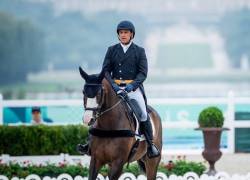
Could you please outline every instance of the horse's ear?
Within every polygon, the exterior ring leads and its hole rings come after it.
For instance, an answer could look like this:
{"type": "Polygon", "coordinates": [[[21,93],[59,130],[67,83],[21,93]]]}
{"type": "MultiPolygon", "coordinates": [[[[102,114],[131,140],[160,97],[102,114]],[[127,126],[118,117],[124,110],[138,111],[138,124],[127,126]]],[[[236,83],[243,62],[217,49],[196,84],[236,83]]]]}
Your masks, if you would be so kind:
{"type": "Polygon", "coordinates": [[[84,71],[79,65],[79,71],[81,75],[81,77],[85,80],[87,80],[89,76],[88,75],[85,71],[84,73],[84,71]]]}
{"type": "Polygon", "coordinates": [[[105,72],[103,68],[102,70],[98,76],[98,80],[101,81],[102,81],[105,75],[105,72]]]}

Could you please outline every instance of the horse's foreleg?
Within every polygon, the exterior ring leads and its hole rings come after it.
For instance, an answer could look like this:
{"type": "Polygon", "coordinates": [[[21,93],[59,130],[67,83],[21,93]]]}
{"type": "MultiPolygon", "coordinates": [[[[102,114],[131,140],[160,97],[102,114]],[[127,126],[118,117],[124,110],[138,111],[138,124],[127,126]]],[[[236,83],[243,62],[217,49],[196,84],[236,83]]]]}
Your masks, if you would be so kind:
{"type": "Polygon", "coordinates": [[[155,158],[149,159],[148,157],[145,159],[145,163],[146,171],[147,180],[155,180],[157,175],[157,171],[158,167],[161,157],[160,156],[155,158]]]}
{"type": "Polygon", "coordinates": [[[109,175],[107,176],[109,176],[109,180],[118,180],[118,179],[120,176],[122,172],[123,168],[124,162],[120,160],[119,160],[112,162],[112,163],[110,167],[109,175]]]}
{"type": "Polygon", "coordinates": [[[89,178],[87,179],[92,180],[96,180],[96,179],[98,175],[99,170],[101,167],[102,166],[101,162],[97,160],[93,157],[91,157],[89,172],[89,178]]]}

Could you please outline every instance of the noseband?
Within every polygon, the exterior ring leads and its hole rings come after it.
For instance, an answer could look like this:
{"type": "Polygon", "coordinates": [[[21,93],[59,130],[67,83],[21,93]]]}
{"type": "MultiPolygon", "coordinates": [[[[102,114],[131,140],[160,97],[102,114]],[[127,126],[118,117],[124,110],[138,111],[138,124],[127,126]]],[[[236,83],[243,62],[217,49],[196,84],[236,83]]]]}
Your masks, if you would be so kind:
{"type": "Polygon", "coordinates": [[[84,109],[86,110],[93,111],[94,113],[100,110],[101,107],[103,102],[101,102],[103,98],[103,91],[102,84],[86,83],[84,89],[83,93],[87,96],[87,98],[91,98],[93,97],[89,97],[88,96],[85,89],[87,88],[85,87],[91,86],[96,87],[98,89],[97,94],[99,91],[99,89],[101,89],[101,93],[99,101],[97,102],[98,106],[97,107],[89,108],[91,107],[86,107],[86,103],[84,100],[84,109]]]}

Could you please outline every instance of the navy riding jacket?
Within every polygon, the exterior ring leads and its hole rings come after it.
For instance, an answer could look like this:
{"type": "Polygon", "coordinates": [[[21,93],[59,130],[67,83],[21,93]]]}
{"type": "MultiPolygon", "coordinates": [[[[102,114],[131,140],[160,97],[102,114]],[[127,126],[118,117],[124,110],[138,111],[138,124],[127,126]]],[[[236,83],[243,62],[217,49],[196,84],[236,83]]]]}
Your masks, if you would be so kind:
{"type": "Polygon", "coordinates": [[[133,80],[132,84],[134,88],[134,90],[141,86],[142,88],[142,85],[147,76],[148,69],[148,65],[146,56],[144,48],[140,47],[136,44],[132,43],[126,52],[125,54],[122,47],[119,42],[119,44],[114,45],[109,47],[106,54],[103,64],[103,70],[109,72],[112,78],[112,79],[129,80],[133,80]]]}

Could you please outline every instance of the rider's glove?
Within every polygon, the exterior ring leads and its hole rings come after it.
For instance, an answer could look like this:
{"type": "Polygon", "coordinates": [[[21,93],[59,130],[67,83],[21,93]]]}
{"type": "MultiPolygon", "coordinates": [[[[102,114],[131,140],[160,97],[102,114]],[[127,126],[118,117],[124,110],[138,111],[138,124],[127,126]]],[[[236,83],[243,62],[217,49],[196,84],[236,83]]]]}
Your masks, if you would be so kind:
{"type": "Polygon", "coordinates": [[[127,94],[124,90],[120,89],[121,90],[117,91],[117,95],[121,98],[125,100],[126,100],[127,96],[127,94]]]}
{"type": "Polygon", "coordinates": [[[112,86],[113,88],[116,93],[120,90],[121,90],[119,86],[115,83],[113,83],[112,86]]]}
{"type": "Polygon", "coordinates": [[[129,93],[130,92],[134,89],[133,85],[131,84],[127,84],[124,90],[129,93]]]}

